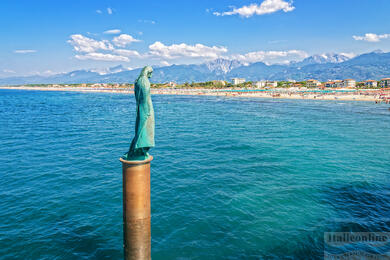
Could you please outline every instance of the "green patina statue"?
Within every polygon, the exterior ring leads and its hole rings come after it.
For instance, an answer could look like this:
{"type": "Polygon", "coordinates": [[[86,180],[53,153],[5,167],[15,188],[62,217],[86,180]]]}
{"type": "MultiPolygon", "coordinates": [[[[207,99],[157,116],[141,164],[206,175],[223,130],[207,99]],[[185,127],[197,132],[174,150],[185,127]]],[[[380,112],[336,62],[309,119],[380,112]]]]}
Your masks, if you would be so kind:
{"type": "Polygon", "coordinates": [[[148,159],[149,155],[148,150],[155,145],[154,138],[155,123],[154,116],[154,111],[150,93],[150,84],[149,79],[152,75],[153,69],[149,66],[145,66],[141,72],[134,85],[134,91],[136,102],[136,110],[135,135],[130,146],[129,151],[122,158],[129,161],[140,161],[148,159]]]}

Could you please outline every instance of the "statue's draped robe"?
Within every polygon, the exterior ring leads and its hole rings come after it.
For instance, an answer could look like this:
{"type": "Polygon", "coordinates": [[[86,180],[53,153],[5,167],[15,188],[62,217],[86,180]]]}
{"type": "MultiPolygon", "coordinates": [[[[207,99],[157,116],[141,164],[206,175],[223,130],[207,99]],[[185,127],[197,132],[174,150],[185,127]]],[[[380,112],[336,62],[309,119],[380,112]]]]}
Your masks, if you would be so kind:
{"type": "Polygon", "coordinates": [[[150,93],[150,84],[149,80],[146,75],[141,75],[135,83],[134,90],[137,108],[137,113],[135,131],[135,136],[131,143],[130,152],[134,152],[140,148],[149,148],[155,146],[154,139],[154,112],[151,98],[150,93]]]}

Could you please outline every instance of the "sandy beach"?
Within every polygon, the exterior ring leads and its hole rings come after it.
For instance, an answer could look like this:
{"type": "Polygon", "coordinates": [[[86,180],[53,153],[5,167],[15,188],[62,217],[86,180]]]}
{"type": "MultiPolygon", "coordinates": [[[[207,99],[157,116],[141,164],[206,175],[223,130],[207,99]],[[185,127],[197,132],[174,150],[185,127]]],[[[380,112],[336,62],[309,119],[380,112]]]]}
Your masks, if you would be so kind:
{"type": "MultiPolygon", "coordinates": [[[[290,90],[286,89],[276,90],[249,90],[213,89],[152,89],[151,92],[154,95],[194,95],[199,96],[203,95],[208,96],[243,97],[248,98],[262,98],[285,99],[298,99],[321,100],[338,100],[361,101],[369,101],[373,102],[386,101],[390,95],[390,91],[372,90],[347,91],[343,92],[325,92],[309,90],[290,90]]],[[[17,86],[2,86],[0,89],[13,89],[24,90],[47,91],[64,91],[87,92],[112,93],[120,93],[129,94],[133,93],[133,89],[117,88],[102,88],[80,87],[51,87],[17,86]]]]}
{"type": "Polygon", "coordinates": [[[325,94],[321,93],[299,92],[294,91],[288,92],[260,91],[262,92],[252,91],[247,92],[243,91],[236,91],[238,92],[230,91],[217,90],[212,91],[208,90],[196,90],[178,89],[173,90],[153,90],[152,93],[155,94],[182,95],[196,95],[217,96],[240,97],[251,98],[249,97],[258,98],[288,99],[300,99],[323,100],[339,100],[362,101],[370,101],[374,102],[380,99],[380,94],[372,94],[368,95],[364,93],[357,92],[345,93],[327,93],[325,94]]]}

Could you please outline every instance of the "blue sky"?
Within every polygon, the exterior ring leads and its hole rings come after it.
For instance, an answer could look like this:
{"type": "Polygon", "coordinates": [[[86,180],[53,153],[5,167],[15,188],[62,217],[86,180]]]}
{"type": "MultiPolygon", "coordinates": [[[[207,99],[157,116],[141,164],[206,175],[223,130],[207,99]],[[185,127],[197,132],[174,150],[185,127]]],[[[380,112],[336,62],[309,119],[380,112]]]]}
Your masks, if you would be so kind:
{"type": "Polygon", "coordinates": [[[299,60],[309,55],[333,52],[354,55],[380,49],[390,52],[390,0],[243,0],[229,1],[225,0],[211,1],[202,0],[168,1],[151,0],[147,1],[59,0],[0,0],[0,21],[1,34],[0,49],[0,77],[40,74],[44,75],[81,69],[95,68],[99,71],[120,64],[128,68],[136,68],[147,64],[156,65],[199,63],[220,57],[238,59],[244,62],[286,63],[292,60],[299,60]]]}

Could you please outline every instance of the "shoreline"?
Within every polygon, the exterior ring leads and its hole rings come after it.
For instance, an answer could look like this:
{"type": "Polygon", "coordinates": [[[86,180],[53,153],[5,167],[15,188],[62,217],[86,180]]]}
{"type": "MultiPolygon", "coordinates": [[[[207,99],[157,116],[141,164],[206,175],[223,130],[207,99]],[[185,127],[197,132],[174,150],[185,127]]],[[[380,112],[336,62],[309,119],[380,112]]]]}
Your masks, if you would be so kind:
{"type": "MultiPolygon", "coordinates": [[[[151,89],[151,95],[181,95],[204,96],[236,97],[255,98],[289,99],[317,100],[350,101],[356,101],[377,102],[381,99],[377,94],[373,95],[365,94],[366,95],[360,94],[363,92],[345,93],[310,93],[310,91],[304,92],[293,91],[289,92],[258,91],[250,91],[246,92],[242,91],[221,90],[201,89],[151,89]]],[[[31,87],[23,86],[19,87],[11,86],[2,86],[0,89],[18,90],[47,91],[65,91],[74,92],[107,93],[134,94],[133,89],[118,89],[112,88],[106,89],[100,88],[76,87],[31,87]]]]}

